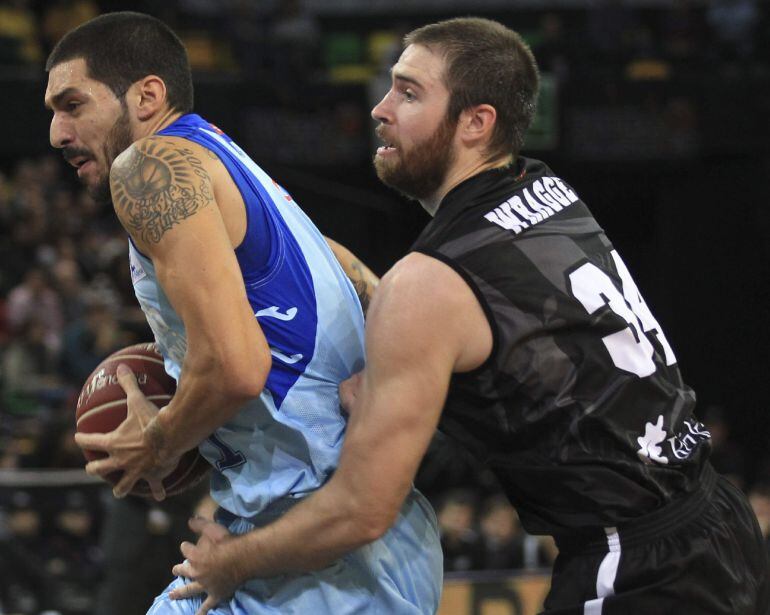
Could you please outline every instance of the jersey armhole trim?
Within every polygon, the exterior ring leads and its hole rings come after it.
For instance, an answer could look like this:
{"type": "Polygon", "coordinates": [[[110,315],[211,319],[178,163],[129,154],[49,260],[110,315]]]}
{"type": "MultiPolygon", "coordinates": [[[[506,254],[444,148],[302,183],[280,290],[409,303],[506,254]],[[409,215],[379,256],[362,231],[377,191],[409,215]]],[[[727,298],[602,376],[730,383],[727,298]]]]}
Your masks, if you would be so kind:
{"type": "Polygon", "coordinates": [[[485,297],[468,272],[460,265],[452,259],[437,251],[429,249],[418,249],[412,250],[414,251],[436,259],[447,265],[462,277],[474,294],[486,317],[492,333],[492,348],[488,357],[482,364],[475,368],[466,372],[455,372],[457,375],[468,376],[477,374],[487,369],[492,363],[496,357],[499,345],[499,334],[497,326],[494,319],[492,311],[485,297]]]}
{"type": "Polygon", "coordinates": [[[143,253],[137,246],[132,237],[128,232],[127,235],[129,241],[133,248],[139,255],[148,260],[152,263],[152,259],[148,256],[143,253]]]}

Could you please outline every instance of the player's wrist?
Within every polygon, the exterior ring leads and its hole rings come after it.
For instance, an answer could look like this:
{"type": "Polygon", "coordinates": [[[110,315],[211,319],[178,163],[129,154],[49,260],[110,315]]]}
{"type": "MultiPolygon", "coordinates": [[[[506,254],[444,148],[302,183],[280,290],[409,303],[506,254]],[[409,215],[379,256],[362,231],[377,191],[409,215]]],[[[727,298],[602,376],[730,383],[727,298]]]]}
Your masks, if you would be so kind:
{"type": "Polygon", "coordinates": [[[234,586],[240,586],[251,578],[255,576],[252,572],[250,564],[255,559],[254,554],[247,545],[248,541],[246,536],[235,536],[230,539],[223,542],[221,551],[220,552],[223,557],[220,563],[221,570],[226,571],[230,583],[234,586]]]}
{"type": "Polygon", "coordinates": [[[143,431],[143,436],[151,452],[153,463],[157,467],[162,467],[170,464],[178,458],[180,454],[175,454],[169,445],[169,440],[167,436],[167,429],[162,419],[163,415],[162,410],[148,422],[143,431]]]}

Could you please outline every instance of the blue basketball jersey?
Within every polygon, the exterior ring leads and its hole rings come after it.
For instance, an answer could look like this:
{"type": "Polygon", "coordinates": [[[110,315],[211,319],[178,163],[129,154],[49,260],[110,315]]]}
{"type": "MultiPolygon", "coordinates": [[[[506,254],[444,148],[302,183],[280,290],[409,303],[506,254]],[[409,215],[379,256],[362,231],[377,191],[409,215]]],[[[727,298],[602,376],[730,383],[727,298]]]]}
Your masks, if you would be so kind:
{"type": "MultiPolygon", "coordinates": [[[[321,486],[336,466],[346,424],[339,407],[338,384],[363,367],[363,316],[357,296],[322,235],[292,199],[223,132],[194,113],[183,116],[157,135],[182,137],[203,146],[218,156],[240,191],[246,207],[247,229],[242,243],[235,249],[248,299],[272,352],[272,367],[262,394],[244,406],[238,414],[199,446],[200,452],[213,465],[212,495],[222,508],[247,519],[265,509],[270,502],[288,496],[298,496],[321,486]]],[[[178,381],[186,350],[185,327],[158,282],[152,261],[130,243],[130,264],[134,290],[165,359],[166,371],[178,381]]]]}

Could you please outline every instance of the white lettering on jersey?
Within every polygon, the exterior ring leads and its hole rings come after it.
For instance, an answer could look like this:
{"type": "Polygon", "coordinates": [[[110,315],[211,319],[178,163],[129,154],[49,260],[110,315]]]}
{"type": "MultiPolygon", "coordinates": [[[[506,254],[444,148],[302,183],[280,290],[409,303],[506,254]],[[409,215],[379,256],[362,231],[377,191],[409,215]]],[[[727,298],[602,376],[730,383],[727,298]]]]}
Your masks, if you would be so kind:
{"type": "Polygon", "coordinates": [[[710,439],[711,435],[703,424],[693,419],[688,419],[683,422],[684,429],[670,438],[663,428],[664,419],[663,415],[659,415],[655,424],[647,422],[645,426],[645,432],[643,436],[636,438],[640,448],[636,453],[644,463],[649,464],[656,462],[667,466],[672,457],[679,461],[687,460],[700,442],[710,439]],[[668,444],[666,452],[669,456],[663,453],[664,442],[668,444]]]}
{"type": "Polygon", "coordinates": [[[535,181],[531,188],[526,188],[522,190],[523,199],[519,196],[513,196],[483,216],[489,221],[517,234],[529,227],[549,218],[567,206],[579,200],[577,194],[566,186],[559,178],[551,177],[544,177],[535,181]]]}
{"type": "Polygon", "coordinates": [[[699,441],[710,439],[711,435],[702,423],[691,420],[685,420],[684,425],[687,430],[671,437],[667,440],[671,447],[673,455],[679,460],[683,460],[688,458],[699,441]]]}

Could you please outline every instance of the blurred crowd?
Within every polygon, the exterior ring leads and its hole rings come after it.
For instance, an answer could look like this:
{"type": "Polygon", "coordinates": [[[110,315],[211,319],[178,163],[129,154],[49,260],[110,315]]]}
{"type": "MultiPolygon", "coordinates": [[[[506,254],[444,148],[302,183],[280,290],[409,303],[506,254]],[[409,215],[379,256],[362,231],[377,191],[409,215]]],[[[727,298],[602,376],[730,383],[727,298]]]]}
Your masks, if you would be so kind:
{"type": "MultiPolygon", "coordinates": [[[[69,182],[60,156],[52,154],[19,161],[6,173],[0,172],[0,407],[0,470],[39,468],[58,469],[83,468],[83,457],[73,442],[75,399],[88,375],[106,355],[129,344],[151,339],[151,334],[134,300],[127,268],[127,241],[112,212],[98,207],[82,189],[69,182]]],[[[67,487],[65,478],[61,487],[39,488],[0,484],[0,612],[35,613],[56,607],[67,613],[90,613],[94,585],[101,576],[103,556],[98,541],[102,516],[101,490],[89,485],[67,487]]]]}
{"type": "MultiPolygon", "coordinates": [[[[402,2],[412,17],[408,19],[396,11],[385,14],[351,10],[347,5],[334,12],[334,3],[293,0],[177,0],[160,3],[144,0],[127,3],[117,0],[1,0],[0,5],[0,66],[39,66],[61,35],[76,25],[105,11],[132,9],[153,14],[170,24],[183,38],[195,70],[203,72],[239,72],[246,77],[268,76],[287,84],[307,81],[322,71],[333,78],[353,80],[370,76],[382,61],[389,63],[399,44],[399,36],[416,24],[411,22],[444,17],[457,11],[448,0],[445,13],[436,10],[438,3],[432,3],[432,12],[422,16],[414,3],[402,2]]],[[[554,3],[552,7],[518,12],[512,25],[531,43],[542,69],[562,76],[587,69],[624,72],[630,79],[665,78],[675,71],[702,69],[713,70],[716,64],[761,66],[768,55],[768,5],[757,0],[678,0],[667,4],[607,0],[594,0],[583,3],[554,3]]],[[[484,7],[495,17],[511,9],[502,0],[497,8],[490,2],[484,7]]]]}
{"type": "Polygon", "coordinates": [[[0,426],[0,468],[33,467],[80,467],[80,452],[72,449],[72,409],[81,385],[103,357],[129,344],[152,338],[134,298],[127,266],[127,239],[110,208],[99,208],[83,190],[67,181],[63,161],[53,153],[36,159],[20,160],[7,176],[0,171],[0,302],[0,401],[3,405],[0,426]]]}
{"type": "MultiPolygon", "coordinates": [[[[83,458],[73,441],[75,400],[83,382],[101,359],[121,347],[151,339],[151,333],[133,296],[127,259],[127,239],[110,208],[97,206],[73,180],[58,154],[44,154],[0,167],[0,470],[82,468],[83,458]]],[[[661,79],[690,70],[768,71],[768,5],[752,0],[678,1],[665,10],[610,0],[596,0],[578,8],[523,14],[522,27],[544,70],[565,81],[588,69],[631,79],[661,79]]],[[[366,82],[387,68],[398,51],[399,36],[411,26],[395,18],[381,26],[361,18],[359,27],[343,30],[327,16],[315,14],[299,0],[250,1],[180,0],[162,3],[136,2],[134,7],[162,17],[182,34],[196,72],[239,74],[244,77],[274,81],[278,90],[288,94],[312,79],[366,82]]],[[[118,568],[101,541],[109,492],[94,485],[48,489],[4,486],[0,486],[0,612],[36,613],[40,612],[89,613],[96,609],[94,586],[105,578],[105,563],[118,568]]],[[[527,535],[493,479],[437,435],[416,481],[434,503],[440,525],[447,573],[486,570],[536,570],[550,567],[557,553],[552,541],[527,535]]],[[[0,2],[0,68],[39,68],[62,33],[103,11],[124,8],[125,3],[90,0],[4,0],[0,2]]],[[[749,471],[748,461],[731,433],[726,409],[704,405],[703,419],[713,435],[715,466],[748,493],[766,538],[770,533],[770,471],[749,471]]],[[[149,536],[156,549],[164,536],[169,543],[152,558],[161,588],[176,553],[178,517],[163,508],[136,502],[132,504],[139,529],[131,536],[149,536]]],[[[686,126],[690,112],[685,101],[675,110],[677,125],[686,126]]]]}

